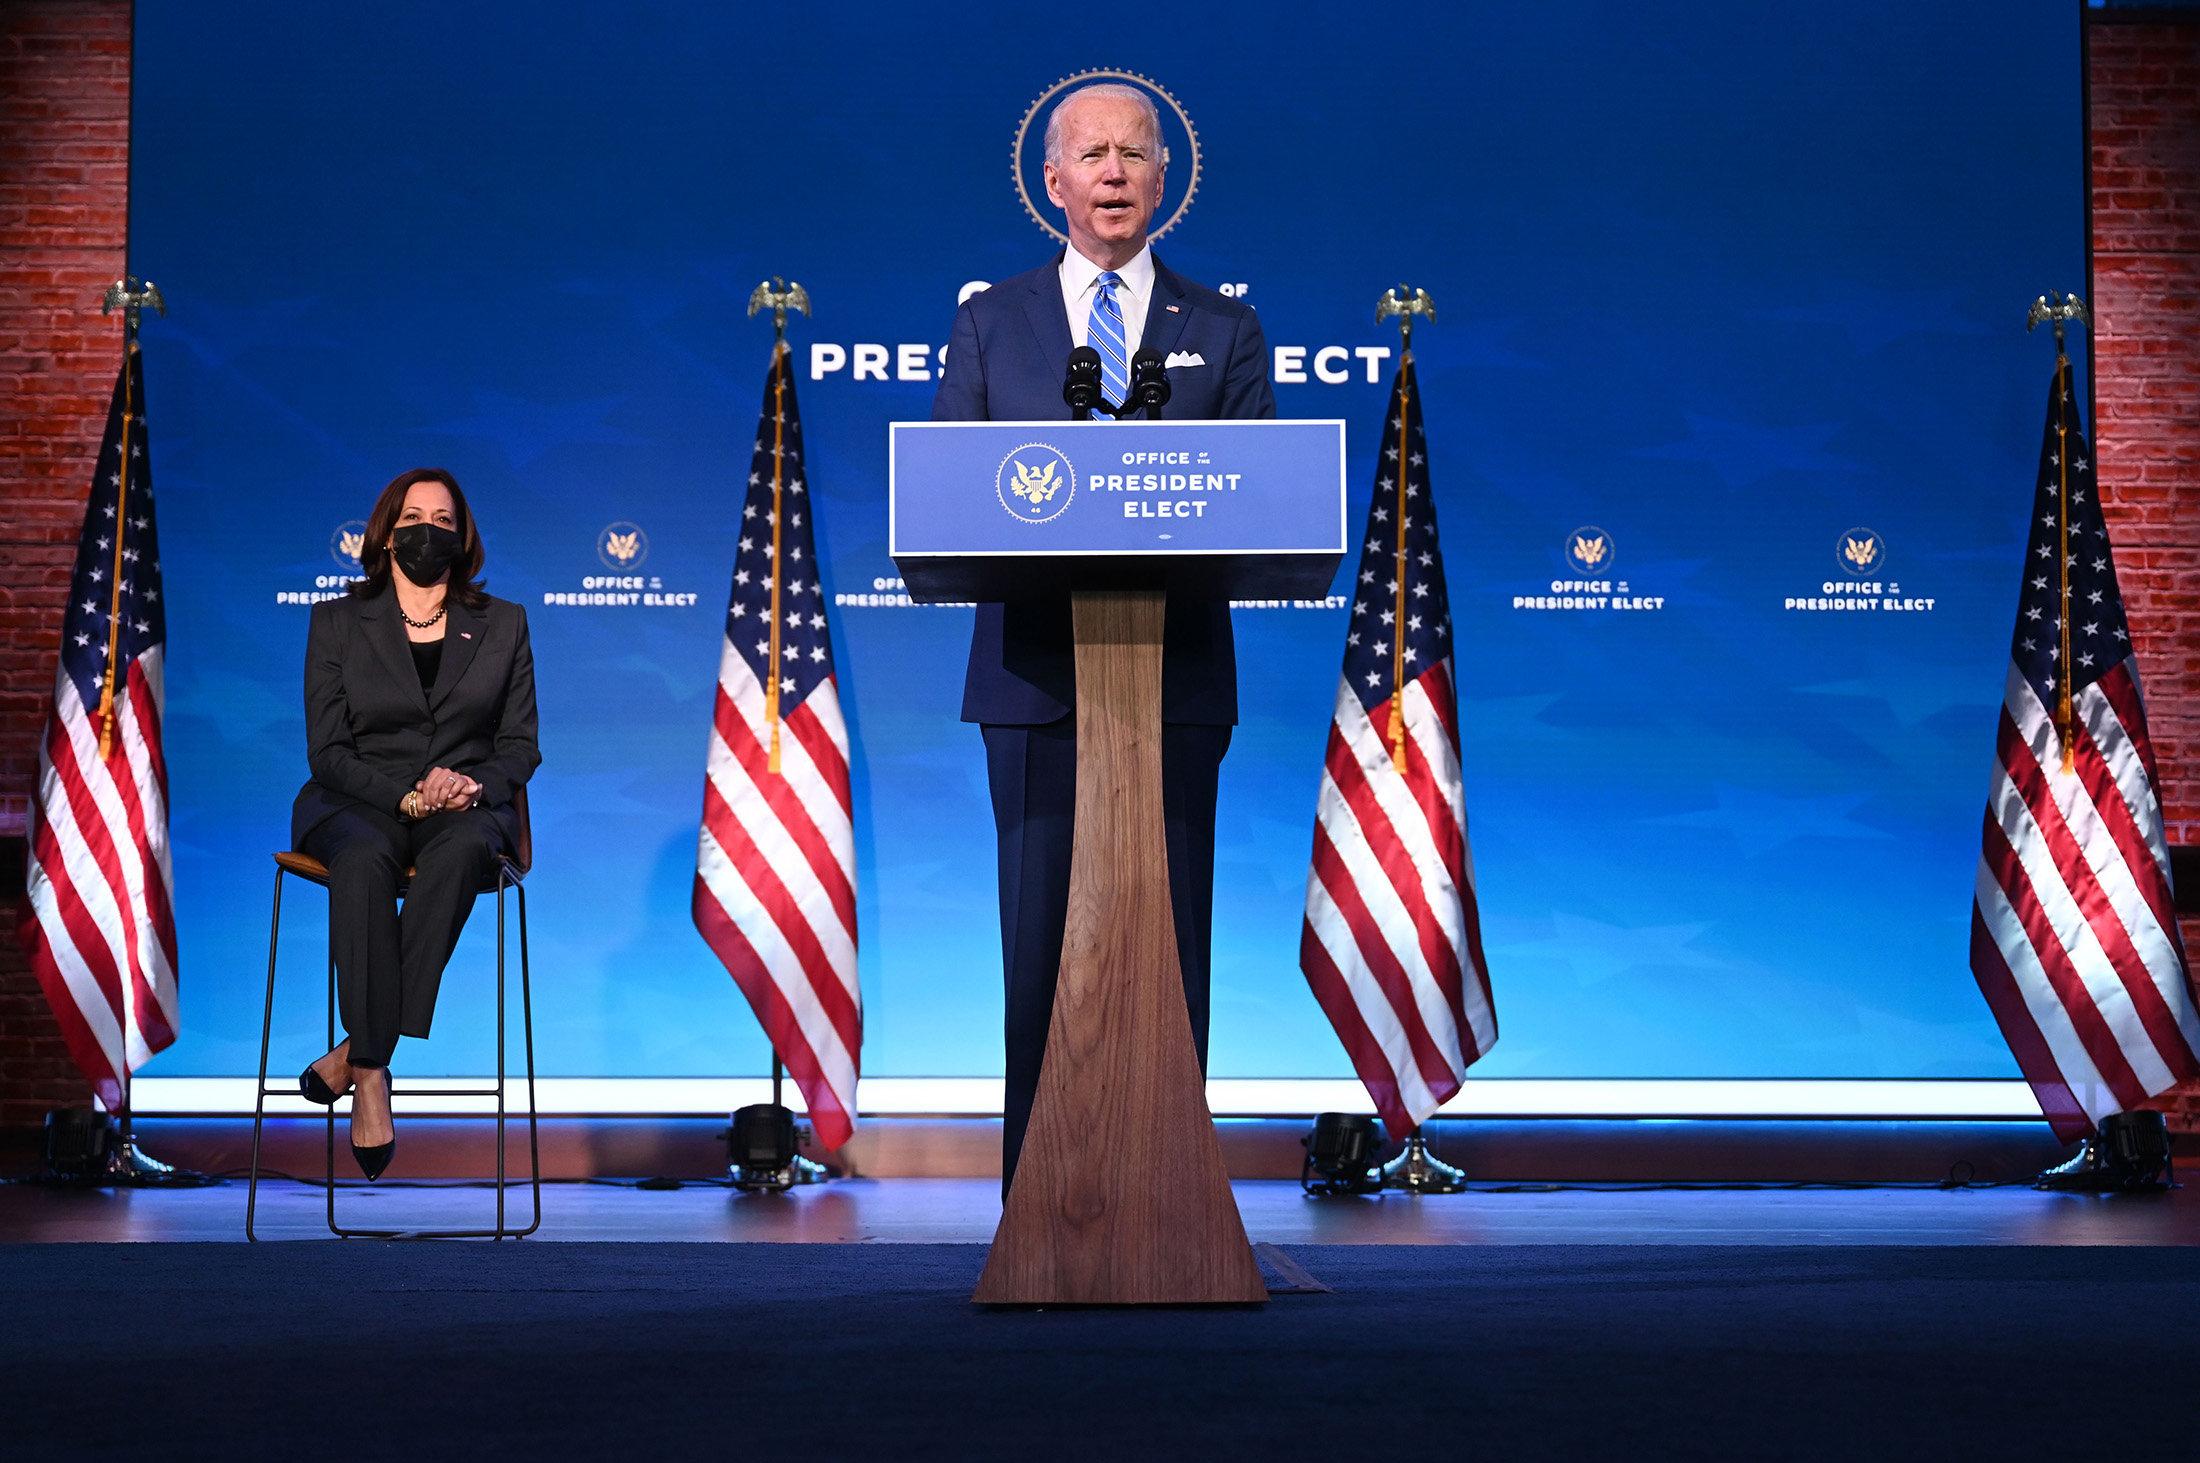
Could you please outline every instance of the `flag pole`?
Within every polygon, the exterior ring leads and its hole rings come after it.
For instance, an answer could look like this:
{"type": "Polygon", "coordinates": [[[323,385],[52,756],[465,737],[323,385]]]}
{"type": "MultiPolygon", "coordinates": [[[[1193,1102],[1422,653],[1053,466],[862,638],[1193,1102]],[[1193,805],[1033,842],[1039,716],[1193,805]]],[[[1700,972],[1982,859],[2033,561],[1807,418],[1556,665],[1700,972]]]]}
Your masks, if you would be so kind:
{"type": "Polygon", "coordinates": [[[773,424],[769,657],[769,669],[765,678],[766,718],[769,731],[767,772],[775,776],[781,774],[780,679],[784,455],[785,393],[789,348],[786,338],[787,311],[790,307],[809,317],[810,299],[799,283],[789,284],[776,276],[756,287],[748,302],[748,315],[753,318],[762,308],[772,309],[775,334],[772,374],[773,424]]]}
{"type": "MultiPolygon", "coordinates": [[[[785,335],[789,308],[809,318],[812,305],[802,285],[775,276],[753,289],[746,312],[752,318],[765,308],[773,312],[774,338],[771,380],[773,428],[768,663],[764,684],[768,730],[767,774],[782,775],[782,760],[779,669],[781,660],[785,473],[785,400],[791,350],[785,335]]],[[[828,1170],[796,1152],[785,1171],[787,1184],[824,1183],[828,1170]]],[[[774,1042],[772,1046],[771,1106],[783,1107],[784,1062],[774,1042]]]]}
{"type": "Polygon", "coordinates": [[[2075,748],[2075,718],[2072,686],[2074,667],[2071,621],[2071,581],[2068,416],[2071,391],[2071,365],[2065,350],[2066,323],[2072,319],[2090,325],[2090,314],[2084,301],[2074,294],[2066,296],[2051,290],[2034,301],[2027,314],[2027,334],[2044,320],[2051,321],[2056,349],[2056,422],[2059,483],[2057,525],[2059,540],[2059,607],[2058,692],[2054,719],[2061,750],[2061,770],[2065,775],[2074,772],[2075,748]]]}
{"type": "Polygon", "coordinates": [[[165,301],[155,284],[127,275],[107,287],[100,306],[103,316],[122,310],[125,346],[124,374],[125,405],[118,471],[114,556],[111,568],[107,651],[103,668],[100,704],[96,713],[99,729],[99,754],[103,762],[112,758],[116,720],[114,692],[119,645],[120,608],[124,560],[124,535],[121,530],[127,511],[133,438],[143,408],[136,395],[140,372],[134,369],[139,350],[138,334],[142,308],[149,304],[164,317],[165,301]]]}
{"type": "MultiPolygon", "coordinates": [[[[115,692],[119,658],[125,533],[134,448],[141,453],[140,431],[143,418],[138,336],[143,308],[149,305],[164,318],[166,302],[156,284],[127,274],[105,289],[100,305],[103,317],[120,309],[124,331],[124,411],[118,461],[114,554],[111,562],[107,649],[102,670],[100,703],[95,714],[101,762],[110,762],[114,754],[119,720],[115,692]]],[[[107,1175],[119,1186],[201,1186],[216,1182],[208,1176],[161,1162],[142,1153],[135,1142],[129,1040],[136,1027],[132,998],[124,997],[125,1034],[117,1118],[118,1134],[107,1175]]]]}
{"type": "Polygon", "coordinates": [[[1437,316],[1429,292],[1401,284],[1385,292],[1376,304],[1376,323],[1395,315],[1401,331],[1401,356],[1398,370],[1399,400],[1395,478],[1396,488],[1396,529],[1394,563],[1393,682],[1386,739],[1390,745],[1394,771],[1403,776],[1407,770],[1403,702],[1406,684],[1405,653],[1407,557],[1407,454],[1410,449],[1410,421],[1413,404],[1409,373],[1412,362],[1411,339],[1415,315],[1424,315],[1432,324],[1437,316]]]}
{"type": "MultiPolygon", "coordinates": [[[[1396,488],[1392,642],[1393,676],[1386,740],[1390,747],[1394,772],[1403,777],[1408,771],[1403,703],[1407,684],[1405,649],[1407,622],[1407,517],[1411,416],[1416,407],[1411,385],[1411,337],[1417,315],[1434,324],[1437,312],[1428,291],[1401,284],[1386,291],[1376,304],[1375,321],[1396,317],[1401,333],[1395,479],[1396,488]]],[[[1430,1154],[1420,1124],[1415,1124],[1406,1137],[1403,1152],[1381,1169],[1382,1187],[1420,1194],[1448,1194],[1466,1191],[1466,1175],[1430,1154]]]]}

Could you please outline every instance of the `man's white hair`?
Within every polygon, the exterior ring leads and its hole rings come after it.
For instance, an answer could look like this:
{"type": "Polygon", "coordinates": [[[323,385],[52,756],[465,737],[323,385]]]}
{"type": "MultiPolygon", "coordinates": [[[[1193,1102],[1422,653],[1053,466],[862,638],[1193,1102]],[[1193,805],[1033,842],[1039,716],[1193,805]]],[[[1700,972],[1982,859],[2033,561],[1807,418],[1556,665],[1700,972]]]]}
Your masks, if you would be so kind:
{"type": "Polygon", "coordinates": [[[1150,96],[1138,88],[1124,83],[1102,82],[1082,87],[1065,97],[1050,115],[1044,136],[1044,158],[1049,163],[1060,166],[1063,118],[1072,103],[1085,97],[1120,98],[1134,102],[1143,112],[1152,146],[1152,158],[1157,164],[1161,161],[1162,141],[1158,109],[1150,96]]]}

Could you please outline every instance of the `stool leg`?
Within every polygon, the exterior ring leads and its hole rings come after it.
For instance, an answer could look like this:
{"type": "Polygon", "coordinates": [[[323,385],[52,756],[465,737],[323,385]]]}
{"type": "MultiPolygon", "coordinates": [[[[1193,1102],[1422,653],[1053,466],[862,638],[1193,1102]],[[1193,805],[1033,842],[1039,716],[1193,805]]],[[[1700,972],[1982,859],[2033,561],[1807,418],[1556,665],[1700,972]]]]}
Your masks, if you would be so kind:
{"type": "Polygon", "coordinates": [[[280,925],[280,913],[284,870],[278,865],[275,877],[271,915],[270,951],[266,992],[263,1010],[263,1030],[257,1081],[254,1123],[248,1182],[248,1202],[245,1226],[248,1242],[255,1242],[256,1191],[259,1176],[262,1133],[271,1037],[272,1006],[274,997],[280,925]]]}
{"type": "MultiPolygon", "coordinates": [[[[332,1102],[327,1110],[325,1130],[326,1181],[325,1186],[327,1223],[331,1232],[342,1238],[343,1232],[337,1224],[335,1200],[336,1186],[335,1171],[335,1106],[332,1102]]],[[[327,1048],[334,1049],[334,1031],[336,1023],[337,983],[333,921],[331,917],[327,958],[326,1035],[327,1048]]]]}
{"type": "Polygon", "coordinates": [[[506,946],[505,895],[507,881],[501,861],[498,867],[496,985],[496,1206],[495,1237],[501,1241],[505,1234],[506,1140],[506,946]]]}
{"type": "Polygon", "coordinates": [[[527,1082],[533,1216],[531,1224],[520,1235],[530,1234],[539,1229],[542,1219],[538,1116],[535,1076],[535,1061],[532,1040],[531,999],[526,898],[524,884],[515,884],[514,891],[516,896],[519,928],[523,1024],[527,1082]]]}

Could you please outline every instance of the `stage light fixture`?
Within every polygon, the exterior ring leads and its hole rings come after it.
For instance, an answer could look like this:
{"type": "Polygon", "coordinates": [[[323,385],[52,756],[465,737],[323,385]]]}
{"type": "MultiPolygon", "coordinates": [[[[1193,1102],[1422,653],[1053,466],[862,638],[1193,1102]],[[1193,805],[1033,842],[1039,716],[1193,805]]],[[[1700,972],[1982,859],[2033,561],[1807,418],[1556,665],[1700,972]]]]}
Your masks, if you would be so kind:
{"type": "Polygon", "coordinates": [[[2159,1192],[2174,1185],[2174,1169],[2167,1126],[2162,1114],[2149,1109],[2114,1114],[2102,1120],[2097,1133],[2086,1140],[2083,1150],[2071,1160],[2040,1175],[2034,1186],[2043,1189],[2080,1192],[2159,1192]]]}
{"type": "Polygon", "coordinates": [[[1325,1112],[1318,1115],[1312,1131],[1301,1140],[1307,1154],[1302,1169],[1302,1188],[1311,1195],[1329,1197],[1377,1193],[1382,1186],[1375,1161],[1384,1141],[1375,1120],[1367,1115],[1325,1112]]]}
{"type": "Polygon", "coordinates": [[[734,1112],[728,1134],[729,1174],[734,1187],[744,1192],[785,1190],[795,1182],[793,1167],[798,1155],[794,1116],[788,1108],[775,1102],[748,1105],[734,1112]]]}
{"type": "Polygon", "coordinates": [[[103,1111],[89,1107],[52,1110],[46,1114],[44,1137],[45,1178],[55,1181],[82,1183],[102,1179],[109,1171],[115,1152],[116,1130],[112,1116],[103,1111]]]}

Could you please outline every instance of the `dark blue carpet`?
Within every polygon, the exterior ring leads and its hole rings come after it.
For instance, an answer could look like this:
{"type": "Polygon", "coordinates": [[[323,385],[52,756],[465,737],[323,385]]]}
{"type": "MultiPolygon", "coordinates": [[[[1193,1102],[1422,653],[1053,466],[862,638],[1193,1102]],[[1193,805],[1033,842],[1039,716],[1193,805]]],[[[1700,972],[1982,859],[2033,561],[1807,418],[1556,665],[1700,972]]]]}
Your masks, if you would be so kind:
{"type": "Polygon", "coordinates": [[[0,1250],[0,1453],[9,1459],[482,1459],[755,1457],[996,1459],[1337,1458],[2155,1459],[2190,1455],[2190,1408],[2173,1401],[2200,1302],[2200,1250],[2163,1248],[1291,1247],[1290,1254],[1337,1293],[1278,1296],[1262,1310],[984,1312],[966,1301],[984,1253],[973,1245],[329,1244],[20,1246],[0,1250]]]}

